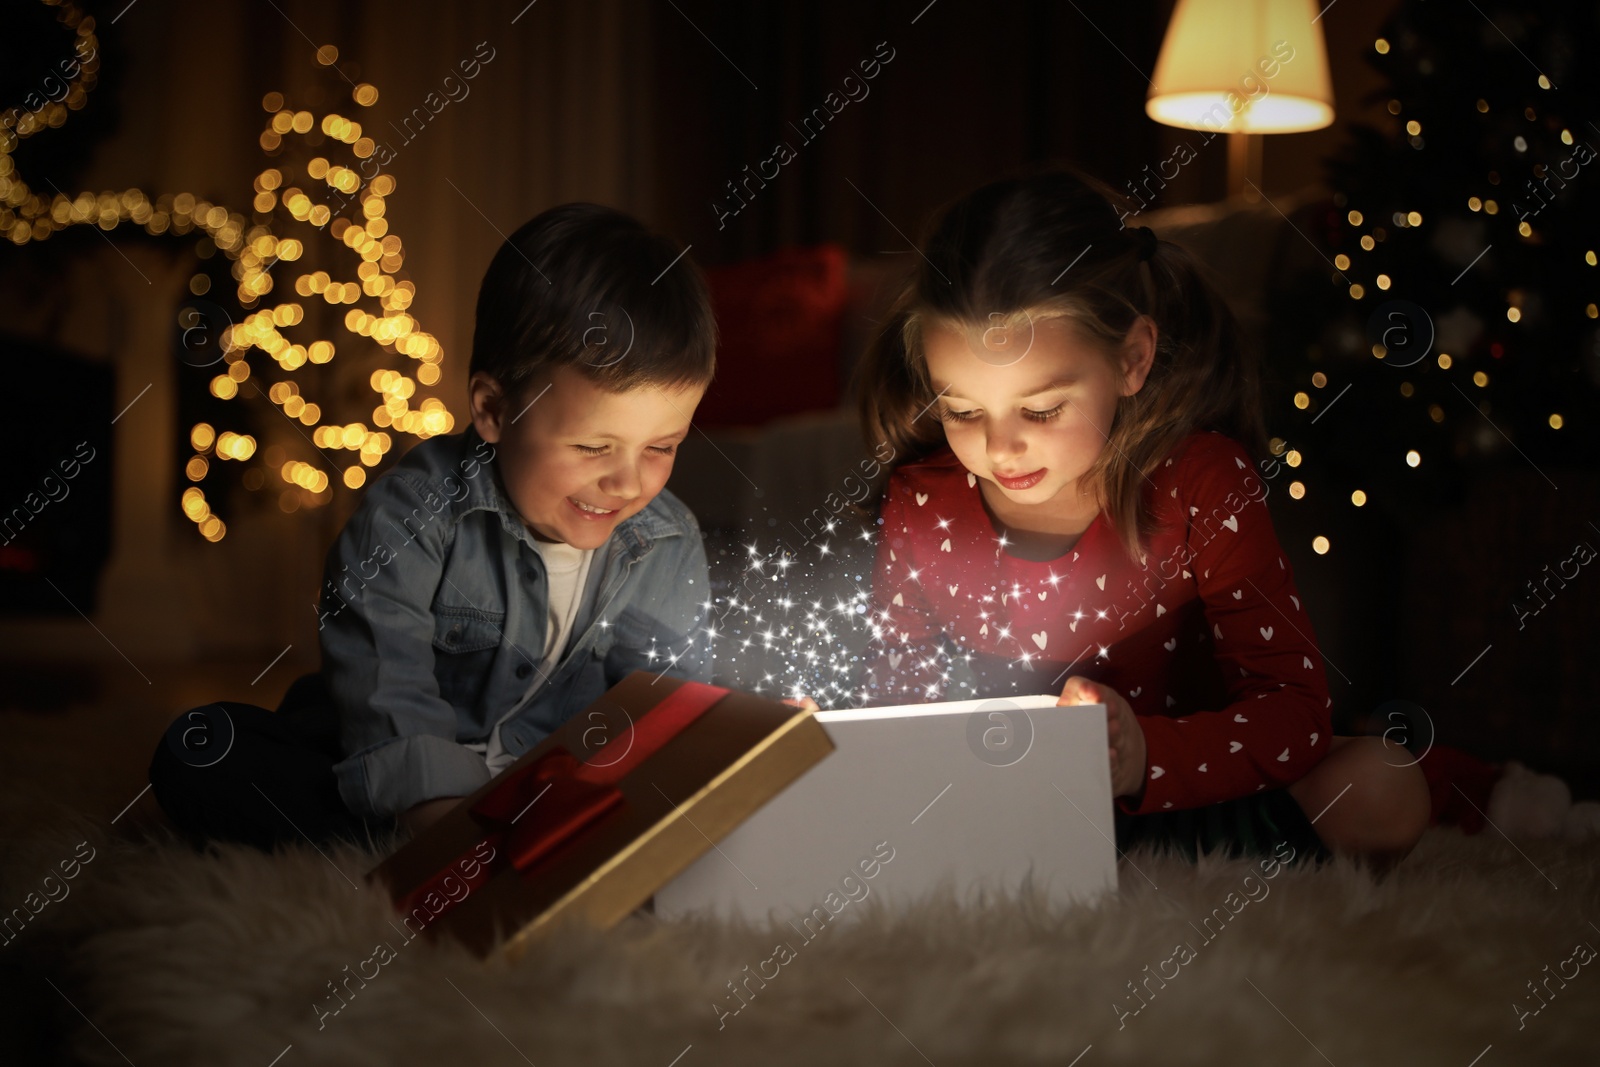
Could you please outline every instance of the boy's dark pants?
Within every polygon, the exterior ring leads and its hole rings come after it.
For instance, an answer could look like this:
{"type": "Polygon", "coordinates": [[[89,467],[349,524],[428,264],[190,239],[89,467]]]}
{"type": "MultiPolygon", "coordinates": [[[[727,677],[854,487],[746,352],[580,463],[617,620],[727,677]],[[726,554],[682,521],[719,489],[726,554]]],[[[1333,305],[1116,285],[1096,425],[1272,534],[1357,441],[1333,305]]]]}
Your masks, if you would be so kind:
{"type": "Polygon", "coordinates": [[[156,799],[172,821],[187,834],[200,839],[244,843],[268,850],[280,843],[300,841],[320,845],[340,839],[363,845],[395,828],[395,819],[364,819],[348,811],[339,795],[332,767],[344,757],[338,742],[337,715],[320,674],[312,673],[294,681],[276,713],[248,703],[218,702],[193,709],[177,717],[158,744],[148,772],[156,799]]]}

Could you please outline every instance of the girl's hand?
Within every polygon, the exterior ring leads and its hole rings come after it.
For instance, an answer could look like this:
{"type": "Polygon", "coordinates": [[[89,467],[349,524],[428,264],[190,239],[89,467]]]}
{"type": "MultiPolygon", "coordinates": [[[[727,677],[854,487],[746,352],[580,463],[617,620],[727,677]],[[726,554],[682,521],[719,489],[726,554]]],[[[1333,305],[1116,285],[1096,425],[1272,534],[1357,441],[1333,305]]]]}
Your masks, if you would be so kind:
{"type": "Polygon", "coordinates": [[[1122,695],[1109,687],[1076,675],[1068,678],[1057,705],[1102,704],[1106,705],[1112,797],[1136,796],[1142,793],[1146,769],[1147,755],[1144,734],[1129,704],[1122,695]]]}
{"type": "Polygon", "coordinates": [[[788,705],[800,708],[808,711],[815,712],[820,710],[819,706],[808,696],[802,696],[798,698],[785,698],[781,702],[788,705]]]}

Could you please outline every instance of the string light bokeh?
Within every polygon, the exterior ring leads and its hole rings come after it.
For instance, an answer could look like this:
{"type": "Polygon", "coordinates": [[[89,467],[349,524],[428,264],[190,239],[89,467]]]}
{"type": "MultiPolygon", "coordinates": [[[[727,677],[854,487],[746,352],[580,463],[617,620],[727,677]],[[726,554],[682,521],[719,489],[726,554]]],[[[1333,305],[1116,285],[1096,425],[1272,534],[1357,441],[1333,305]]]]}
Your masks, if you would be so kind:
{"type": "MultiPolygon", "coordinates": [[[[334,455],[355,454],[336,479],[345,489],[359,489],[396,443],[390,431],[421,439],[453,431],[455,419],[436,396],[415,401],[417,389],[439,383],[444,355],[440,342],[409,312],[417,291],[404,272],[405,247],[385,217],[397,179],[370,165],[377,146],[356,120],[332,109],[320,115],[291,105],[282,92],[268,92],[261,103],[268,116],[257,142],[274,164],[258,173],[247,213],[184,191],[151,196],[138,188],[93,193],[35,192],[13,159],[20,141],[64,125],[72,112],[86,107],[101,68],[94,19],[73,3],[45,1],[71,36],[72,73],[59,96],[33,108],[17,104],[0,113],[0,232],[17,247],[44,240],[71,226],[94,225],[105,233],[130,224],[148,233],[208,241],[230,261],[240,321],[231,314],[218,339],[224,366],[208,383],[211,395],[223,401],[268,399],[304,430],[262,450],[243,483],[252,490],[274,477],[285,485],[278,498],[282,511],[323,506],[332,501],[334,455]],[[378,399],[365,421],[336,422],[326,406],[307,396],[295,373],[328,363],[341,353],[329,336],[299,341],[291,331],[325,329],[315,298],[330,308],[348,306],[339,322],[350,336],[378,344],[351,344],[362,357],[408,357],[408,369],[373,369],[367,383],[378,399]],[[300,263],[309,251],[339,261],[287,281],[297,299],[276,299],[275,266],[300,263]],[[302,163],[289,157],[325,144],[336,146],[345,160],[314,153],[302,163]],[[313,462],[291,457],[289,450],[308,443],[320,452],[313,462]]],[[[228,530],[201,486],[231,462],[247,464],[259,455],[255,437],[202,422],[191,426],[180,507],[206,541],[219,542],[228,530]]],[[[380,97],[376,87],[363,81],[350,90],[356,108],[372,107],[380,97]]],[[[195,297],[211,292],[210,276],[198,272],[189,283],[195,297]]],[[[318,48],[317,63],[332,68],[339,58],[335,46],[318,48]]]]}

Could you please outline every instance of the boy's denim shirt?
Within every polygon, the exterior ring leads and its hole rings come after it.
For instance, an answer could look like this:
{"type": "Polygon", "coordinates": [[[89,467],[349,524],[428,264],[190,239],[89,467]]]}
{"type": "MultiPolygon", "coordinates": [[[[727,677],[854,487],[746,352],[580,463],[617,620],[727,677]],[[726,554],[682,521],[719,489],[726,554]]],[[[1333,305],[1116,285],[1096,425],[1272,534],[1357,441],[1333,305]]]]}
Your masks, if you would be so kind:
{"type": "MultiPolygon", "coordinates": [[[[397,814],[426,799],[468,795],[491,778],[483,756],[462,746],[487,740],[496,722],[522,698],[541,662],[546,638],[547,577],[531,534],[506,496],[491,446],[470,425],[465,432],[421,441],[371,486],[328,554],[319,611],[322,670],[339,715],[344,760],[334,766],[340,796],[350,811],[370,818],[397,814]]],[[[710,594],[707,561],[697,521],[681,501],[664,489],[645,508],[621,522],[595,554],[570,640],[547,682],[500,732],[505,750],[519,756],[635,669],[710,682],[711,658],[704,630],[710,594]]]]}

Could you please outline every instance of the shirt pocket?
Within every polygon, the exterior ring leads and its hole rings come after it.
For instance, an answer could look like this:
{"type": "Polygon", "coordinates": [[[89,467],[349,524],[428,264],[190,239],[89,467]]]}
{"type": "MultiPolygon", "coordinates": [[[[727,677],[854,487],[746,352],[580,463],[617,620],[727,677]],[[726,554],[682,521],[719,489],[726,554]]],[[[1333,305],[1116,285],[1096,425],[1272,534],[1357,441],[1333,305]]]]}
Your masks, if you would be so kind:
{"type": "Polygon", "coordinates": [[[460,711],[474,712],[489,678],[503,638],[505,615],[470,608],[438,607],[434,607],[435,631],[432,643],[435,655],[435,675],[442,697],[460,711]]]}
{"type": "Polygon", "coordinates": [[[660,643],[671,638],[660,620],[642,605],[630,602],[614,614],[610,631],[613,647],[623,651],[631,651],[644,657],[653,646],[659,655],[669,651],[660,643]]]}

